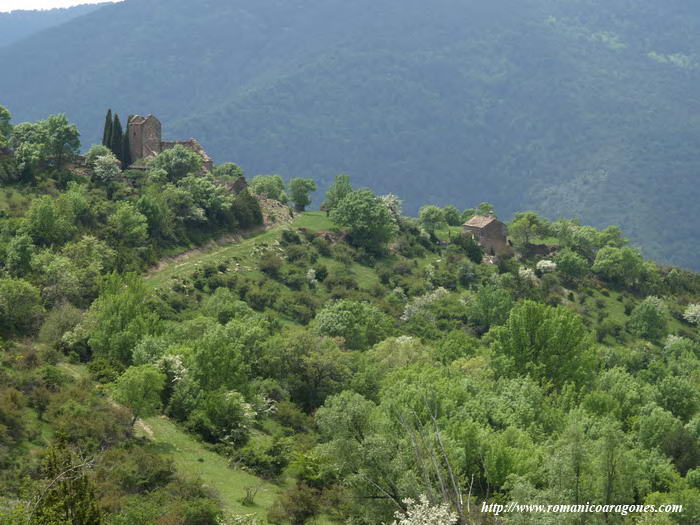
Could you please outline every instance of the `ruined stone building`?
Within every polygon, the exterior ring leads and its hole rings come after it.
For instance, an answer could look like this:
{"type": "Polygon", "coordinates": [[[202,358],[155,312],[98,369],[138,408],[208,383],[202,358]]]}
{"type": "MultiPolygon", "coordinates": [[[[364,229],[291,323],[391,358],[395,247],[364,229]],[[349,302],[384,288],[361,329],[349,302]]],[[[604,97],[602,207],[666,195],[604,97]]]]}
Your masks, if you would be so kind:
{"type": "Polygon", "coordinates": [[[213,161],[206,152],[200,143],[195,139],[191,139],[183,141],[162,141],[162,126],[160,121],[152,115],[144,117],[137,115],[131,118],[128,123],[128,129],[131,157],[135,167],[139,167],[139,162],[151,158],[168,149],[172,148],[176,145],[181,145],[187,149],[199,155],[203,161],[203,167],[208,171],[213,170],[213,161]]]}
{"type": "Polygon", "coordinates": [[[475,216],[463,225],[465,233],[471,234],[479,244],[487,255],[500,256],[509,256],[513,254],[513,250],[511,245],[507,238],[507,229],[506,225],[492,216],[475,216]]]}

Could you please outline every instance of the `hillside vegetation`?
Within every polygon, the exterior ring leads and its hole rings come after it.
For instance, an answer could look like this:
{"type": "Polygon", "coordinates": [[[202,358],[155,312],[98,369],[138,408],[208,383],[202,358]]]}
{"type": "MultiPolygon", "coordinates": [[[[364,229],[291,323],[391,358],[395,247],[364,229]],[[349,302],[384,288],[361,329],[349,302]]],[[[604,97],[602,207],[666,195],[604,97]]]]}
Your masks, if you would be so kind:
{"type": "Polygon", "coordinates": [[[521,503],[619,505],[682,505],[682,511],[653,514],[510,514],[498,516],[498,523],[695,525],[700,517],[700,274],[644,260],[615,225],[599,230],[568,220],[549,221],[533,212],[519,212],[507,226],[515,256],[491,257],[459,225],[474,216],[497,212],[489,202],[461,212],[452,207],[422,206],[417,219],[403,215],[400,198],[357,187],[348,176],[338,176],[325,194],[322,212],[308,212],[314,180],[257,175],[237,194],[224,184],[244,175],[236,164],[224,164],[204,173],[199,156],[177,147],[149,160],[143,170],[123,170],[108,148],[94,145],[85,159],[78,157],[78,130],[61,115],[12,127],[7,111],[0,107],[0,166],[3,179],[0,224],[0,524],[72,525],[375,524],[425,524],[414,517],[423,513],[441,525],[490,525],[497,520],[481,504],[521,503]],[[224,235],[237,237],[230,245],[211,244],[224,235]]]}
{"type": "Polygon", "coordinates": [[[0,13],[0,47],[16,42],[48,28],[58,26],[72,19],[98,9],[102,4],[96,3],[65,8],[35,11],[16,10],[8,13],[0,13]]]}
{"type": "Polygon", "coordinates": [[[167,123],[165,133],[175,140],[196,135],[218,162],[235,159],[250,173],[279,173],[287,177],[311,176],[324,191],[338,172],[350,173],[356,182],[380,192],[400,193],[410,213],[426,202],[463,208],[488,199],[507,217],[522,209],[533,209],[550,218],[575,217],[598,228],[617,223],[653,259],[700,270],[697,246],[700,236],[693,218],[698,215],[697,97],[700,6],[691,0],[651,2],[644,0],[479,0],[466,2],[403,0],[249,0],[194,2],[187,0],[129,0],[103,8],[0,51],[0,94],[19,120],[36,120],[59,109],[79,124],[88,142],[97,142],[103,108],[110,106],[121,112],[154,113],[167,123]]]}

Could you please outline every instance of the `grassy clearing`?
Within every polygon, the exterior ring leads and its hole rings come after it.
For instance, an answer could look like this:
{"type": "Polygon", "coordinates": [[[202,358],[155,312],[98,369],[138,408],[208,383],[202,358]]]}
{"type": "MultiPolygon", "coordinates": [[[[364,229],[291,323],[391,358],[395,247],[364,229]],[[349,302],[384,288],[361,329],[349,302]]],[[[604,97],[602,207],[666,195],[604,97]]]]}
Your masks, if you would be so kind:
{"type": "Polygon", "coordinates": [[[162,417],[155,417],[144,420],[138,429],[138,434],[149,439],[160,452],[173,461],[179,473],[186,477],[199,478],[205,487],[215,492],[222,502],[225,512],[230,515],[241,515],[252,514],[264,520],[270,507],[285,487],[266,482],[255,476],[239,469],[230,468],[225,458],[209,450],[200,442],[180,429],[174,422],[162,417]],[[246,488],[259,487],[253,505],[245,506],[240,502],[246,494],[246,488]]]}
{"type": "Polygon", "coordinates": [[[435,231],[435,236],[439,239],[443,241],[448,241],[458,236],[463,230],[463,226],[446,226],[446,227],[439,229],[435,231]]]}
{"type": "Polygon", "coordinates": [[[315,211],[317,212],[305,212],[301,214],[297,214],[292,225],[295,228],[305,228],[313,231],[324,230],[331,230],[336,228],[335,224],[327,217],[325,212],[315,211]]]}

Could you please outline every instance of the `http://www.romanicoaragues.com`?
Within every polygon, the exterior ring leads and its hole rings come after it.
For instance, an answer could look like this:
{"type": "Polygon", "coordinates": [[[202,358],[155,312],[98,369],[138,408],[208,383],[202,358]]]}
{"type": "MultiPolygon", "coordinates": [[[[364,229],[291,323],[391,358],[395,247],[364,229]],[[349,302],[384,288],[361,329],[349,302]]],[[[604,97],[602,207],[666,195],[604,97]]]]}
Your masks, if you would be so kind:
{"type": "Polygon", "coordinates": [[[582,514],[586,513],[627,515],[633,513],[682,513],[683,509],[683,505],[674,504],[658,505],[644,505],[610,504],[606,505],[600,504],[573,504],[569,505],[561,504],[521,504],[517,502],[513,502],[506,504],[489,503],[483,502],[481,508],[481,513],[490,513],[495,515],[511,513],[575,513],[582,514]]]}

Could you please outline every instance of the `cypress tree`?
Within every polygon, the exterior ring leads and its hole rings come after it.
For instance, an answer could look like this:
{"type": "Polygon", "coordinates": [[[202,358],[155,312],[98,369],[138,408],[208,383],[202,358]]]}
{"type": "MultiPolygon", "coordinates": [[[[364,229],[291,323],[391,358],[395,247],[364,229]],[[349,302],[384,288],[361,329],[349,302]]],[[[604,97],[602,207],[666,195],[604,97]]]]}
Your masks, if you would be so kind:
{"type": "Polygon", "coordinates": [[[132,162],[130,151],[130,142],[128,130],[128,125],[127,130],[123,135],[122,146],[121,152],[122,150],[121,160],[123,164],[124,169],[128,168],[132,162]]]}
{"type": "Polygon", "coordinates": [[[122,159],[123,135],[123,131],[120,120],[118,114],[115,114],[114,117],[111,140],[110,148],[114,154],[119,160],[124,160],[122,159]]]}
{"type": "Polygon", "coordinates": [[[102,145],[107,146],[105,147],[110,147],[112,142],[111,141],[113,124],[112,111],[113,110],[109,109],[106,116],[103,134],[102,145]]]}

